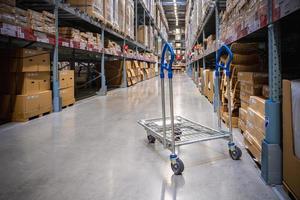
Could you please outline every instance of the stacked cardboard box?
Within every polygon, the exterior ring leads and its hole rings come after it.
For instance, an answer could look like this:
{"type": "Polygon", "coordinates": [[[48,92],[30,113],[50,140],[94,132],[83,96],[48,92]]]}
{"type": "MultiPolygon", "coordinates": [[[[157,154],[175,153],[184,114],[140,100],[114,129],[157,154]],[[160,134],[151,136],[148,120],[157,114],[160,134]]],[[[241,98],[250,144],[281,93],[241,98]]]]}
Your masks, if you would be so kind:
{"type": "Polygon", "coordinates": [[[92,45],[100,47],[101,45],[101,35],[97,33],[95,33],[87,32],[86,35],[86,39],[88,44],[92,44],[92,45]]]}
{"type": "Polygon", "coordinates": [[[79,30],[71,27],[59,27],[59,35],[63,37],[64,38],[79,42],[81,41],[81,37],[80,32],[79,30]]]}
{"type": "Polygon", "coordinates": [[[125,34],[131,38],[132,40],[134,37],[134,4],[133,0],[126,0],[125,9],[125,34]]]}
{"type": "Polygon", "coordinates": [[[213,102],[214,94],[214,70],[208,69],[204,69],[206,70],[202,70],[204,71],[199,73],[202,74],[203,74],[203,84],[204,82],[203,89],[203,95],[207,97],[210,102],[213,102]]]}
{"type": "Polygon", "coordinates": [[[262,95],[262,91],[263,85],[264,84],[268,83],[268,75],[267,73],[257,72],[239,72],[238,75],[238,80],[240,84],[240,93],[241,107],[239,110],[239,127],[244,133],[246,130],[246,125],[248,113],[248,109],[250,98],[250,96],[260,96],[262,95]]]}
{"type": "Polygon", "coordinates": [[[264,139],[265,135],[265,99],[255,96],[250,96],[249,105],[247,112],[248,112],[247,117],[246,130],[244,134],[244,139],[245,145],[259,163],[261,160],[261,152],[262,140],[264,139]]]}
{"type": "Polygon", "coordinates": [[[28,15],[27,11],[16,7],[14,2],[8,2],[10,1],[1,3],[0,1],[0,22],[2,22],[19,26],[23,27],[27,27],[28,25],[28,15]]]}
{"type": "Polygon", "coordinates": [[[40,115],[44,113],[51,112],[52,108],[52,93],[50,89],[50,54],[44,51],[28,49],[14,49],[12,50],[5,50],[5,52],[1,52],[1,56],[5,67],[1,68],[0,79],[1,84],[0,85],[1,103],[5,103],[7,107],[4,112],[7,114],[1,114],[3,120],[5,115],[6,120],[19,121],[26,121],[31,118],[40,115]]]}
{"type": "Polygon", "coordinates": [[[122,84],[123,74],[123,62],[121,61],[106,61],[105,64],[105,74],[106,78],[107,86],[112,87],[117,87],[121,85],[122,84]]]}
{"type": "Polygon", "coordinates": [[[114,20],[114,0],[103,0],[104,6],[103,5],[104,11],[104,13],[105,23],[111,26],[113,26],[114,20]]]}
{"type": "Polygon", "coordinates": [[[62,108],[63,107],[71,105],[75,103],[74,88],[74,70],[61,70],[60,72],[59,70],[59,75],[60,93],[61,100],[62,104],[62,108]]]}
{"type": "MultiPolygon", "coordinates": [[[[241,88],[240,81],[244,89],[245,83],[238,79],[238,73],[241,72],[255,71],[259,71],[261,64],[259,44],[257,43],[235,43],[231,45],[231,50],[233,53],[233,57],[230,68],[231,75],[230,76],[229,82],[227,82],[227,78],[223,72],[222,77],[220,88],[221,99],[222,105],[227,106],[228,102],[228,89],[231,95],[232,115],[236,122],[238,121],[239,111],[240,106],[244,107],[243,105],[246,103],[244,97],[245,94],[244,91],[240,92],[241,88]]],[[[223,63],[227,63],[229,57],[222,57],[221,59],[223,63]]],[[[237,126],[233,126],[234,128],[239,127],[237,126]]]]}
{"type": "Polygon", "coordinates": [[[214,34],[211,35],[205,39],[206,47],[205,52],[208,53],[209,53],[216,50],[216,38],[214,34]]]}
{"type": "Polygon", "coordinates": [[[67,0],[66,3],[68,3],[73,7],[75,7],[86,13],[91,16],[96,18],[102,21],[103,21],[104,17],[103,10],[103,0],[67,0]]]}
{"type": "Polygon", "coordinates": [[[267,0],[251,1],[241,0],[243,1],[235,0],[226,0],[226,10],[223,14],[220,24],[220,34],[221,32],[220,39],[223,41],[229,40],[233,40],[237,39],[239,34],[246,30],[248,31],[255,30],[256,27],[267,22],[267,8],[268,2],[267,0]]]}
{"type": "Polygon", "coordinates": [[[37,31],[50,34],[55,34],[55,18],[54,14],[44,11],[42,13],[34,11],[29,9],[28,12],[28,24],[30,28],[36,31],[37,31]]]}
{"type": "Polygon", "coordinates": [[[125,34],[125,13],[127,12],[125,8],[126,8],[125,0],[118,0],[118,24],[119,30],[120,32],[125,34]]]}
{"type": "Polygon", "coordinates": [[[6,3],[0,3],[0,22],[2,22],[10,24],[15,24],[15,9],[14,5],[4,4],[6,3]]]}
{"type": "Polygon", "coordinates": [[[283,80],[282,110],[283,134],[282,132],[283,148],[283,183],[286,188],[291,192],[296,199],[300,199],[300,170],[300,137],[299,127],[300,123],[299,112],[300,108],[299,104],[300,100],[299,96],[300,92],[299,88],[299,80],[283,80]]]}
{"type": "Polygon", "coordinates": [[[119,45],[115,42],[111,40],[107,39],[105,39],[104,42],[104,47],[109,53],[113,54],[117,54],[121,52],[122,50],[120,45],[119,45]]]}
{"type": "Polygon", "coordinates": [[[138,35],[137,39],[139,43],[140,42],[142,44],[143,44],[148,47],[149,45],[149,27],[145,25],[144,27],[144,25],[140,25],[138,28],[138,33],[137,37],[138,35]]]}

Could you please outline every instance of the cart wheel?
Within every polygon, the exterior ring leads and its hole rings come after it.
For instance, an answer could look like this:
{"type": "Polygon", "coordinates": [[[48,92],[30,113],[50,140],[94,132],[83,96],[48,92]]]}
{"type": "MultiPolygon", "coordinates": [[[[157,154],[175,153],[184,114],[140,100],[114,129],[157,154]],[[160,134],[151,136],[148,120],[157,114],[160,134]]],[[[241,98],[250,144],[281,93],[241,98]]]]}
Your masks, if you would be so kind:
{"type": "Polygon", "coordinates": [[[229,153],[232,159],[235,160],[239,160],[242,155],[242,153],[241,149],[237,146],[236,147],[235,145],[234,150],[229,150],[229,153]]]}
{"type": "Polygon", "coordinates": [[[176,163],[172,164],[174,163],[171,163],[171,167],[175,175],[181,175],[184,170],[184,164],[182,160],[178,158],[176,159],[176,163]]]}
{"type": "Polygon", "coordinates": [[[153,135],[149,135],[147,136],[149,143],[155,143],[155,139],[156,141],[155,137],[151,136],[153,135]]]}

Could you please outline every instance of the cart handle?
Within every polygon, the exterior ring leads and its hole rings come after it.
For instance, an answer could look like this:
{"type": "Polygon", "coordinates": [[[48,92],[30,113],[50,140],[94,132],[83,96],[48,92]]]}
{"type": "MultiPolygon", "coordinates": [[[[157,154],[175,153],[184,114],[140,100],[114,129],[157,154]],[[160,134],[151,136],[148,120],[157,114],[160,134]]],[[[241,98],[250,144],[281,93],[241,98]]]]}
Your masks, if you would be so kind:
{"type": "Polygon", "coordinates": [[[172,64],[174,60],[175,56],[175,55],[174,51],[172,47],[169,43],[165,43],[164,47],[163,48],[161,60],[161,64],[160,75],[161,79],[164,79],[164,70],[167,70],[168,72],[168,78],[171,79],[172,79],[173,75],[172,70],[172,64]],[[166,64],[165,55],[167,50],[169,51],[171,55],[171,59],[169,65],[167,62],[166,64]]]}
{"type": "Polygon", "coordinates": [[[220,74],[218,73],[220,69],[224,69],[227,77],[231,76],[230,75],[230,65],[232,61],[233,57],[233,54],[229,47],[226,45],[222,45],[220,49],[217,51],[216,64],[216,76],[217,76],[220,74]],[[229,59],[226,64],[221,63],[220,61],[221,55],[224,53],[228,54],[229,58],[229,59]]]}

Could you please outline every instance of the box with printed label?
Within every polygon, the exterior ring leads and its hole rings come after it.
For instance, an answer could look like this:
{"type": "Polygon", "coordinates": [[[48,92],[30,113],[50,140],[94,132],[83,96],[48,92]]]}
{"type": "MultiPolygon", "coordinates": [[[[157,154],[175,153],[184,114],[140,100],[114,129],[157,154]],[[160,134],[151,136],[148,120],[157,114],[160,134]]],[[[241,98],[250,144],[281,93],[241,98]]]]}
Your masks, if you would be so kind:
{"type": "Polygon", "coordinates": [[[0,82],[1,86],[0,87],[0,92],[3,94],[12,94],[16,95],[27,94],[35,94],[35,93],[44,91],[50,89],[50,72],[18,72],[16,73],[1,73],[0,82]]]}
{"type": "Polygon", "coordinates": [[[48,90],[47,91],[41,92],[35,94],[25,95],[18,95],[12,96],[12,120],[15,121],[26,121],[30,118],[44,113],[49,112],[52,110],[52,91],[48,90]]]}
{"type": "Polygon", "coordinates": [[[59,78],[60,88],[62,89],[70,87],[74,87],[74,70],[63,70],[59,72],[59,78]]]}
{"type": "Polygon", "coordinates": [[[251,122],[253,123],[251,124],[254,124],[256,129],[262,133],[265,133],[265,116],[263,116],[251,108],[249,107],[248,109],[247,120],[251,122]]]}
{"type": "Polygon", "coordinates": [[[20,48],[22,49],[12,49],[4,51],[5,50],[1,50],[1,59],[4,61],[3,66],[6,66],[1,69],[2,73],[3,71],[8,72],[33,72],[46,71],[50,71],[50,53],[45,51],[20,48]]]}
{"type": "Polygon", "coordinates": [[[249,103],[249,107],[251,108],[263,116],[265,116],[265,102],[266,100],[264,98],[256,96],[250,96],[249,103]]]}
{"type": "Polygon", "coordinates": [[[238,75],[238,80],[242,82],[249,83],[253,85],[256,84],[267,84],[268,82],[268,75],[267,73],[255,72],[239,72],[238,75]]]}
{"type": "Polygon", "coordinates": [[[62,101],[62,105],[63,107],[66,106],[70,105],[75,103],[74,91],[74,87],[68,87],[70,88],[65,88],[60,90],[60,94],[62,101]]]}

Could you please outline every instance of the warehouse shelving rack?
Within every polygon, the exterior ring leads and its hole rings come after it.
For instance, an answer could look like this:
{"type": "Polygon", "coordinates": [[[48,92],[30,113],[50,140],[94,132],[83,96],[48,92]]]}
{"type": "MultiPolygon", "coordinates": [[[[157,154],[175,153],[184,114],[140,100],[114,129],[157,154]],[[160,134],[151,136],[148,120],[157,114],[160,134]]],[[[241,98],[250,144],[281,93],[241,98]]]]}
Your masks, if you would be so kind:
{"type": "MultiPolygon", "coordinates": [[[[268,44],[268,63],[269,83],[270,91],[269,98],[266,102],[266,134],[262,144],[262,153],[261,174],[266,183],[271,185],[278,184],[282,184],[282,161],[281,138],[282,123],[281,122],[281,98],[282,92],[281,87],[282,83],[281,56],[281,33],[280,24],[282,20],[288,18],[294,13],[299,12],[300,7],[293,7],[281,14],[276,6],[278,6],[279,2],[275,0],[267,0],[267,5],[265,15],[259,16],[259,24],[254,27],[247,27],[232,37],[227,38],[225,41],[220,41],[219,22],[219,18],[220,2],[222,6],[227,1],[215,0],[212,8],[206,17],[202,26],[198,27],[198,32],[190,47],[188,47],[187,55],[191,52],[193,47],[199,40],[203,40],[205,37],[205,26],[215,26],[216,41],[217,41],[216,47],[219,48],[221,44],[230,44],[237,41],[258,41],[265,40],[268,44]],[[215,17],[214,25],[209,23],[214,20],[210,19],[215,17]]],[[[215,59],[216,51],[213,51],[197,57],[189,58],[187,62],[187,70],[195,69],[197,78],[199,75],[199,68],[201,61],[205,70],[207,59],[215,59]]],[[[193,9],[193,4],[190,8],[193,9]]]]}
{"type": "MultiPolygon", "coordinates": [[[[55,24],[56,30],[55,35],[44,34],[42,33],[36,35],[35,32],[28,28],[19,27],[15,26],[16,31],[8,32],[3,30],[7,24],[1,22],[0,42],[5,45],[13,45],[25,48],[28,47],[41,47],[51,52],[52,52],[52,80],[53,102],[53,111],[58,113],[61,109],[60,100],[58,75],[59,73],[58,62],[67,60],[73,62],[93,62],[100,65],[99,75],[98,77],[101,83],[101,87],[97,94],[102,95],[106,95],[107,89],[105,75],[105,59],[111,59],[136,60],[151,63],[157,63],[157,59],[136,55],[131,55],[121,52],[113,52],[107,51],[104,47],[104,39],[109,38],[114,40],[123,48],[126,44],[130,48],[143,52],[152,53],[157,56],[157,54],[144,45],[140,43],[136,40],[123,35],[111,27],[106,26],[104,23],[91,17],[68,4],[63,3],[61,0],[21,0],[17,1],[17,7],[27,9],[29,8],[38,11],[42,11],[44,10],[55,14],[55,24]],[[58,30],[58,26],[69,26],[85,31],[101,33],[101,47],[99,48],[77,44],[76,45],[69,41],[59,37],[58,30]]],[[[149,19],[147,24],[154,27],[162,41],[166,42],[168,38],[164,38],[150,13],[146,8],[142,0],[134,0],[135,6],[135,32],[137,31],[138,22],[137,19],[142,16],[143,20],[143,24],[146,25],[146,19],[149,19]]],[[[121,87],[127,87],[125,62],[123,62],[123,80],[121,87]]]]}

